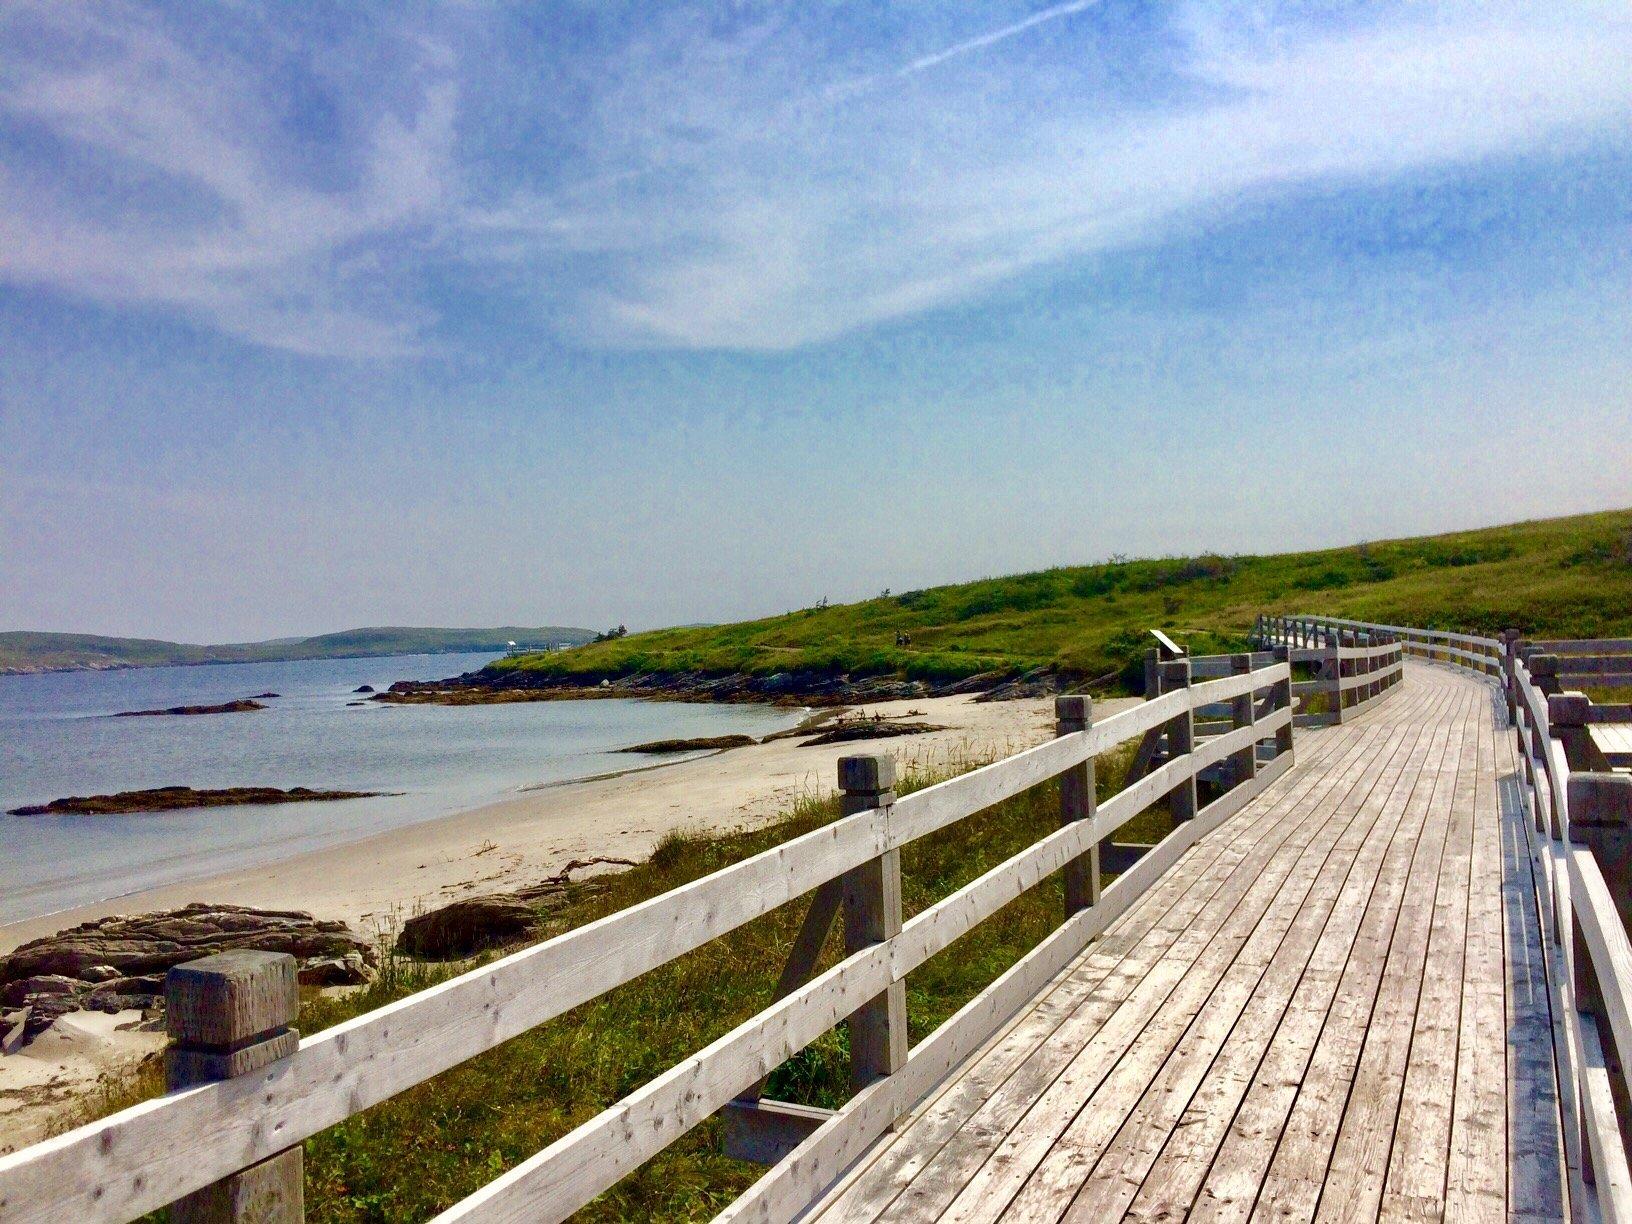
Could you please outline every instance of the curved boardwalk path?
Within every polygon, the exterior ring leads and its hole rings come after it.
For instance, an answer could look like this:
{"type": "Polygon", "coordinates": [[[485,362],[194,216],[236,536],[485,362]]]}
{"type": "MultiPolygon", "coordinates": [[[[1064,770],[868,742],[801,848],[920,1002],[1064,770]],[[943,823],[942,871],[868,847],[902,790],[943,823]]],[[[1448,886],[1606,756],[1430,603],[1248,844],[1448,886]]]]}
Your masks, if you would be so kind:
{"type": "Polygon", "coordinates": [[[888,1136],[811,1214],[823,1220],[1503,1219],[1560,1217],[1562,1199],[1552,1030],[1505,709],[1495,687],[1445,668],[1408,664],[1407,681],[1393,697],[1343,726],[1298,732],[1296,767],[1191,851],[1016,1020],[888,1136]]]}

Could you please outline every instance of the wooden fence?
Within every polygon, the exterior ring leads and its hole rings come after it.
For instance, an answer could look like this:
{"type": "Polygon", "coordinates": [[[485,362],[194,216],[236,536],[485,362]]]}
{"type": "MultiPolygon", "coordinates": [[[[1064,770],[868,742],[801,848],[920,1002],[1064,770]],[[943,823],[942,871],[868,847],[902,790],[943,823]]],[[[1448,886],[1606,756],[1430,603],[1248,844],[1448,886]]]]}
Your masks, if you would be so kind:
{"type": "Polygon", "coordinates": [[[890,757],[851,757],[839,763],[845,814],[832,823],[679,888],[300,1041],[289,1026],[296,1008],[286,958],[242,954],[172,970],[171,1093],[0,1159],[0,1220],[120,1221],[171,1203],[183,1219],[300,1220],[301,1141],[804,895],[815,894],[777,998],[758,1014],[446,1211],[445,1221],[560,1220],[698,1124],[723,1109],[734,1145],[782,1159],[724,1214],[728,1219],[787,1220],[1128,908],[1195,840],[1234,813],[1291,765],[1292,670],[1285,649],[1271,653],[1169,663],[1160,695],[1097,723],[1087,697],[1059,698],[1057,738],[972,772],[897,798],[890,757]],[[907,974],[1028,889],[1060,870],[1066,874],[1066,913],[1051,934],[917,1046],[907,1049],[904,981],[907,974]],[[1053,778],[1060,778],[1061,827],[927,909],[902,920],[900,848],[1053,778]],[[759,1087],[776,1066],[840,1023],[849,1025],[856,1095],[833,1113],[762,1100],[759,1087]],[[1131,818],[1165,797],[1176,820],[1173,831],[1101,891],[1098,847],[1131,818]],[[1099,753],[1161,730],[1167,758],[1096,807],[1093,768],[1099,753]],[[821,935],[842,908],[847,955],[831,968],[810,977],[821,935]],[[1197,779],[1212,779],[1222,793],[1200,806],[1197,779]]]}
{"type": "Polygon", "coordinates": [[[1314,619],[1260,616],[1254,628],[1254,640],[1261,645],[1287,647],[1293,668],[1307,667],[1314,673],[1309,679],[1293,679],[1295,724],[1306,726],[1341,724],[1372,705],[1403,679],[1403,658],[1410,645],[1400,631],[1331,620],[1316,623],[1314,619]]]}
{"type": "Polygon", "coordinates": [[[1624,1059],[1632,1054],[1632,945],[1627,936],[1632,914],[1632,774],[1613,772],[1593,733],[1604,724],[1626,723],[1632,711],[1623,705],[1602,705],[1562,686],[1570,682],[1613,685],[1632,683],[1632,640],[1525,641],[1511,629],[1500,639],[1309,617],[1274,618],[1301,635],[1343,628],[1395,634],[1417,656],[1499,678],[1520,754],[1521,776],[1514,779],[1535,872],[1555,1035],[1555,1054],[1566,1162],[1573,1218],[1632,1221],[1632,1080],[1624,1059]]]}

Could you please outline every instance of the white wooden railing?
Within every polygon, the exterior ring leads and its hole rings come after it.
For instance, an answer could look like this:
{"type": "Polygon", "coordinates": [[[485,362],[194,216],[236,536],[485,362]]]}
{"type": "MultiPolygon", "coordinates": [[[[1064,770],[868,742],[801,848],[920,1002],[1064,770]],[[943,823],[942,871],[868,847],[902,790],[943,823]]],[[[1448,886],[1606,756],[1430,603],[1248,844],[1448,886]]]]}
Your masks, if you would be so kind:
{"type": "Polygon", "coordinates": [[[1627,721],[1627,707],[1596,705],[1582,693],[1562,690],[1562,682],[1632,682],[1632,640],[1525,641],[1512,629],[1501,639],[1315,617],[1275,618],[1277,634],[1291,631],[1305,639],[1340,628],[1394,634],[1417,656],[1500,679],[1520,755],[1519,796],[1534,870],[1555,1033],[1555,1058],[1572,1216],[1582,1220],[1632,1221],[1632,1175],[1629,1171],[1629,1142],[1632,1138],[1632,1080],[1624,1059],[1632,1054],[1632,948],[1627,925],[1632,913],[1632,775],[1612,772],[1593,744],[1590,730],[1597,721],[1627,721]]]}
{"type": "Polygon", "coordinates": [[[261,1218],[300,1219],[299,1144],[321,1131],[815,890],[807,930],[839,903],[846,909],[846,956],[825,972],[784,974],[784,993],[763,1011],[444,1212],[445,1221],[560,1220],[717,1111],[732,1110],[739,1126],[787,1124],[757,1090],[772,1069],[838,1024],[849,1024],[858,1093],[837,1112],[804,1110],[805,1133],[724,1216],[736,1220],[787,1220],[1127,909],[1196,839],[1245,805],[1292,763],[1291,670],[1285,652],[1199,665],[1232,673],[1197,683],[1189,659],[1168,666],[1167,689],[1139,706],[1096,723],[1087,697],[1060,698],[1058,737],[986,767],[897,798],[889,757],[847,758],[839,764],[846,814],[834,822],[684,886],[297,1042],[280,1007],[294,987],[259,979],[256,964],[198,965],[184,1000],[200,1038],[186,1065],[229,1077],[181,1089],[0,1159],[0,1220],[123,1221],[182,1199],[186,1218],[245,1219],[244,1196],[263,1195],[277,1161],[287,1179],[261,1218]],[[1051,934],[917,1046],[907,1051],[904,980],[909,973],[1022,893],[1064,869],[1067,914],[1051,934]],[[898,881],[900,848],[1052,778],[1061,778],[1061,828],[904,922],[898,881]],[[1100,892],[1098,847],[1126,822],[1165,796],[1178,820],[1172,832],[1100,892]],[[1094,803],[1093,761],[1110,748],[1165,727],[1167,759],[1099,806],[1094,803]],[[1198,807],[1197,779],[1221,777],[1228,790],[1198,807]],[[1223,710],[1224,721],[1197,731],[1196,712],[1223,710]]]}
{"type": "Polygon", "coordinates": [[[1312,667],[1313,677],[1293,680],[1294,718],[1297,725],[1337,725],[1370,707],[1403,679],[1403,657],[1413,644],[1403,631],[1329,619],[1258,616],[1253,635],[1258,644],[1288,648],[1291,665],[1312,667]]]}

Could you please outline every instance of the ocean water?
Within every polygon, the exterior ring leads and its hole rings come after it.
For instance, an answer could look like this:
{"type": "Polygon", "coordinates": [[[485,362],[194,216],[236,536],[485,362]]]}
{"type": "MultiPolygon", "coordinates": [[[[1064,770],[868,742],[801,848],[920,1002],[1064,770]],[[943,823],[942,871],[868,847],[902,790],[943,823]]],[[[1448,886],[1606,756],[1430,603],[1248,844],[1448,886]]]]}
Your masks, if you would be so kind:
{"type": "Polygon", "coordinates": [[[658,738],[769,732],[793,725],[799,714],[767,707],[647,702],[617,699],[460,707],[352,704],[362,683],[382,689],[395,680],[438,678],[473,669],[495,657],[485,653],[0,676],[0,812],[61,797],[172,785],[203,788],[253,785],[400,792],[380,798],[97,817],[0,815],[0,924],[144,889],[249,866],[475,807],[525,788],[630,768],[646,762],[613,750],[658,738]],[[277,691],[265,710],[221,715],[119,718],[120,711],[222,702],[277,691]]]}

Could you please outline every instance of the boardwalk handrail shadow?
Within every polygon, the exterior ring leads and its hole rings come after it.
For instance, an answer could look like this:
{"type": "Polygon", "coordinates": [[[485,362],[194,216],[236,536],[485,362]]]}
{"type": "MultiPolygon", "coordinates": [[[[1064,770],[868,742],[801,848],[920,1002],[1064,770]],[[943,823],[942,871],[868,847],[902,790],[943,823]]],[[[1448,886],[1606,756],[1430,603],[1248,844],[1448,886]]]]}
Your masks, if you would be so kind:
{"type": "MultiPolygon", "coordinates": [[[[785,1123],[753,1095],[771,1070],[839,1024],[849,1023],[859,1092],[838,1111],[808,1119],[815,1128],[725,1213],[732,1218],[787,1219],[813,1200],[837,1172],[884,1132],[1149,888],[1197,839],[1246,805],[1292,764],[1292,672],[1286,651],[1169,662],[1160,695],[1097,723],[1087,697],[1059,698],[1056,739],[898,799],[889,757],[848,757],[839,764],[847,811],[839,820],[669,892],[519,952],[302,1041],[273,1061],[220,1059],[226,1078],[186,1087],[0,1159],[0,1219],[125,1221],[191,1195],[187,1218],[242,1218],[221,1185],[241,1186],[270,1164],[295,1165],[302,1140],[607,992],[815,889],[814,909],[837,892],[846,911],[847,955],[684,1062],[672,1068],[445,1212],[445,1220],[557,1220],[565,1217],[711,1115],[733,1104],[740,1125],[785,1123]],[[1064,869],[1067,907],[1060,926],[909,1052],[902,987],[906,975],[1024,892],[1064,869]],[[900,909],[899,854],[903,846],[1056,777],[1061,778],[1062,827],[903,923],[900,909]],[[1166,796],[1179,820],[1172,832],[1101,892],[1097,848],[1132,818],[1166,796]],[[1152,732],[1164,733],[1166,760],[1095,807],[1091,768],[1098,754],[1152,732]],[[1197,779],[1221,779],[1229,789],[1198,809],[1197,779]]],[[[258,989],[250,982],[222,985],[220,1007],[232,1007],[231,993],[258,989]]],[[[298,1190],[277,1218],[300,1219],[298,1190]]],[[[270,1034],[290,1045],[286,1027],[270,1034]]]]}
{"type": "Polygon", "coordinates": [[[1632,684],[1632,640],[1526,640],[1510,629],[1501,639],[1311,616],[1260,617],[1256,633],[1261,641],[1305,645],[1337,631],[1393,634],[1412,655],[1500,680],[1523,774],[1518,780],[1535,880],[1555,1038],[1564,1155],[1574,1218],[1632,1221],[1632,1082],[1625,1060],[1632,1052],[1632,835],[1632,774],[1615,770],[1632,762],[1606,753],[1593,734],[1595,728],[1632,725],[1632,705],[1596,702],[1565,685],[1624,687],[1632,684]]]}

